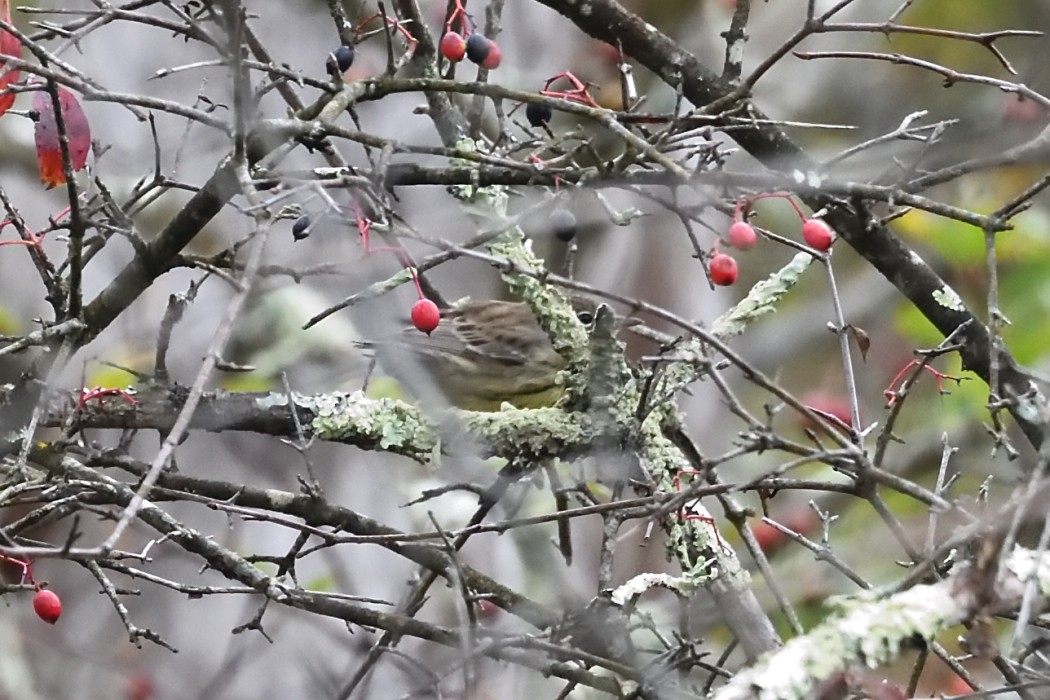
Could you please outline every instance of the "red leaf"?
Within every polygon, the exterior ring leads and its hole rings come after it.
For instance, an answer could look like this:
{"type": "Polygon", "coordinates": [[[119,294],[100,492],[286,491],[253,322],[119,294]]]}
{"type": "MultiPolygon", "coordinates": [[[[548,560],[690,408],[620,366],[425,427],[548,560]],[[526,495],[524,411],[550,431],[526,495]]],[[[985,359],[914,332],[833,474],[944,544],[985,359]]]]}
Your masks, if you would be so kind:
{"type": "MultiPolygon", "coordinates": [[[[35,139],[42,182],[52,187],[66,183],[62,165],[61,145],[51,97],[46,91],[36,91],[33,98],[33,110],[39,114],[35,127],[35,139]]],[[[75,95],[64,88],[58,86],[59,101],[66,130],[73,170],[78,171],[85,166],[91,143],[90,129],[88,121],[75,95]]]]}
{"type": "MultiPolygon", "coordinates": [[[[0,29],[0,55],[4,55],[21,58],[22,54],[22,46],[15,36],[6,31],[0,29]]],[[[5,61],[0,58],[0,91],[17,81],[19,77],[19,71],[15,69],[4,69],[5,61]]],[[[0,97],[0,117],[11,107],[15,100],[15,93],[2,93],[0,97]]],[[[8,0],[0,0],[0,18],[10,24],[11,18],[8,0]]]]}

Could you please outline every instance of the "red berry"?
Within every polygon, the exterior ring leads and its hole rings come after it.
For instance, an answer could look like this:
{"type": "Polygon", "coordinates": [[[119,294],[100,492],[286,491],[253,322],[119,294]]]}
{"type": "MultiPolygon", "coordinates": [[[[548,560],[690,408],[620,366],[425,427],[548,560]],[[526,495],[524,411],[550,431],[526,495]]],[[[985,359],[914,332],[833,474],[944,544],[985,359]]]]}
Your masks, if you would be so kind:
{"type": "Polygon", "coordinates": [[[420,298],[412,307],[410,313],[411,320],[416,329],[422,332],[429,334],[439,325],[440,319],[440,312],[436,304],[432,301],[425,298],[420,298]]]}
{"type": "Polygon", "coordinates": [[[752,529],[752,533],[761,551],[768,556],[779,550],[789,540],[788,536],[771,525],[763,521],[756,524],[752,529]]]}
{"type": "MultiPolygon", "coordinates": [[[[836,419],[846,426],[850,426],[852,420],[851,407],[845,396],[817,390],[806,394],[801,401],[807,407],[819,413],[826,414],[836,419]]],[[[802,428],[816,429],[818,424],[806,416],[802,415],[799,420],[802,428]]],[[[836,423],[832,422],[833,427],[839,427],[836,423]]]]}
{"type": "Polygon", "coordinates": [[[51,624],[56,623],[61,614],[61,602],[58,596],[53,591],[46,589],[40,589],[35,593],[33,601],[33,606],[36,613],[41,619],[51,624]]]}
{"type": "Polygon", "coordinates": [[[151,677],[142,672],[137,672],[131,674],[126,680],[124,688],[124,696],[125,700],[149,700],[155,696],[155,686],[151,677]]]}
{"type": "Polygon", "coordinates": [[[499,616],[502,611],[495,603],[488,599],[480,599],[476,601],[476,614],[479,620],[490,621],[499,616]]]}
{"type": "MultiPolygon", "coordinates": [[[[760,548],[766,555],[772,555],[790,541],[789,536],[765,521],[761,521],[753,527],[752,532],[755,537],[760,548]]],[[[813,511],[808,508],[800,508],[777,518],[780,523],[788,529],[804,535],[814,531],[820,524],[820,520],[813,511]]]]}
{"type": "Polygon", "coordinates": [[[829,249],[834,241],[835,235],[829,226],[823,221],[819,219],[809,219],[804,222],[802,229],[802,236],[807,245],[819,251],[825,251],[829,249]]]}
{"type": "Polygon", "coordinates": [[[711,281],[716,285],[723,286],[728,286],[734,284],[738,277],[738,265],[734,258],[724,253],[716,253],[709,262],[709,272],[711,281]]]}
{"type": "Polygon", "coordinates": [[[444,34],[440,43],[440,49],[443,56],[451,62],[455,63],[461,61],[465,55],[466,49],[466,42],[458,32],[450,31],[444,34]]]}
{"type": "Polygon", "coordinates": [[[489,52],[488,54],[481,63],[482,67],[488,70],[493,70],[499,67],[501,60],[501,53],[497,44],[492,39],[487,39],[489,46],[489,52]]]}
{"type": "Polygon", "coordinates": [[[952,695],[970,695],[975,689],[971,687],[968,683],[959,676],[953,674],[951,678],[941,682],[941,692],[952,695]]]}
{"type": "Polygon", "coordinates": [[[757,236],[753,227],[749,224],[743,221],[737,221],[730,226],[728,233],[729,242],[732,247],[741,250],[748,250],[754,247],[757,242],[757,236]]]}

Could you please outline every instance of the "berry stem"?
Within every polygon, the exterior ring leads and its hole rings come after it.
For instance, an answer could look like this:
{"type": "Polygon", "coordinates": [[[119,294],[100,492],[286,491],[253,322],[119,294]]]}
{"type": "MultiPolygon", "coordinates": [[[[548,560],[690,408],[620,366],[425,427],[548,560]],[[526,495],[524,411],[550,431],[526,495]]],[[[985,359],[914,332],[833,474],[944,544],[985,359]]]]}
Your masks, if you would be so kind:
{"type": "Polygon", "coordinates": [[[735,204],[733,216],[733,222],[743,221],[743,216],[742,212],[744,208],[744,204],[748,202],[747,198],[738,198],[735,204]]]}
{"type": "Polygon", "coordinates": [[[41,588],[32,575],[31,565],[28,560],[0,554],[0,561],[6,561],[20,567],[22,570],[21,582],[27,582],[37,590],[41,588]]]}
{"type": "Polygon", "coordinates": [[[918,375],[923,370],[930,372],[934,377],[939,393],[945,393],[942,380],[947,379],[959,382],[959,377],[941,372],[930,366],[925,361],[911,360],[901,369],[889,384],[883,394],[887,401],[887,407],[892,407],[900,398],[903,393],[910,389],[918,375]],[[907,379],[903,379],[905,374],[911,369],[918,366],[916,375],[907,379]],[[898,390],[893,388],[900,384],[898,390]]]}
{"type": "MultiPolygon", "coordinates": [[[[770,198],[783,199],[789,202],[799,217],[801,221],[805,222],[808,218],[797,203],[794,200],[792,193],[788,192],[771,192],[769,193],[762,193],[745,198],[743,198],[744,209],[750,208],[750,205],[760,200],[770,198]]],[[[741,200],[737,200],[737,211],[741,211],[741,200]]]]}
{"type": "Polygon", "coordinates": [[[476,32],[476,25],[471,15],[467,13],[463,5],[462,0],[453,0],[454,6],[445,23],[444,28],[446,33],[450,31],[456,31],[461,34],[476,32]],[[467,30],[469,22],[469,32],[467,30]]]}
{"type": "Polygon", "coordinates": [[[363,32],[363,28],[369,23],[378,18],[382,18],[386,24],[392,27],[401,34],[409,44],[410,51],[414,51],[418,43],[416,39],[407,29],[399,19],[392,18],[378,12],[376,12],[364,19],[358,24],[353,37],[353,43],[357,43],[366,37],[363,32]]]}
{"type": "Polygon", "coordinates": [[[371,229],[373,222],[368,218],[364,216],[359,205],[355,205],[355,225],[359,233],[361,243],[366,255],[383,252],[389,252],[394,254],[408,271],[416,288],[419,299],[425,298],[421,285],[419,275],[406,250],[400,246],[386,246],[372,247],[370,236],[371,229]]]}
{"type": "Polygon", "coordinates": [[[589,86],[581,81],[571,71],[565,71],[550,78],[546,81],[544,87],[540,92],[541,95],[574,101],[597,109],[601,109],[600,105],[593,99],[589,93],[589,86]],[[550,90],[550,86],[557,81],[565,78],[572,85],[572,89],[565,91],[560,91],[550,90]]]}

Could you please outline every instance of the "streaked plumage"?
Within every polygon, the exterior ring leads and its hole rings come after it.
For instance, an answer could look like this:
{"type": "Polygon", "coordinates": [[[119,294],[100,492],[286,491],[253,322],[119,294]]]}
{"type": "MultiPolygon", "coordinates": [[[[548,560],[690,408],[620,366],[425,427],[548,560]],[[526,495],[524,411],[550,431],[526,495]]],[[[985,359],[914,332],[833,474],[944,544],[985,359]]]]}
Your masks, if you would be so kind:
{"type": "Polygon", "coordinates": [[[533,408],[553,405],[564,391],[556,381],[557,374],[565,364],[525,303],[490,300],[465,300],[444,311],[439,325],[429,336],[411,328],[389,339],[364,342],[363,346],[376,348],[379,363],[412,391],[411,373],[405,365],[411,363],[419,364],[451,404],[468,410],[495,411],[505,402],[520,408],[533,408]]]}

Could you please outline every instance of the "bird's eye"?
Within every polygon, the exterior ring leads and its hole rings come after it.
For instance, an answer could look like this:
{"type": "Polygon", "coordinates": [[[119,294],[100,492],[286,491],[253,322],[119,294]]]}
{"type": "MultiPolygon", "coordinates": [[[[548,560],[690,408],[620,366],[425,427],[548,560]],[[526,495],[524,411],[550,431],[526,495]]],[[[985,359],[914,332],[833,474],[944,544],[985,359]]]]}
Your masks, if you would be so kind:
{"type": "Polygon", "coordinates": [[[577,312],[577,317],[580,322],[584,325],[590,325],[594,320],[594,312],[587,310],[582,310],[577,312]]]}

